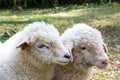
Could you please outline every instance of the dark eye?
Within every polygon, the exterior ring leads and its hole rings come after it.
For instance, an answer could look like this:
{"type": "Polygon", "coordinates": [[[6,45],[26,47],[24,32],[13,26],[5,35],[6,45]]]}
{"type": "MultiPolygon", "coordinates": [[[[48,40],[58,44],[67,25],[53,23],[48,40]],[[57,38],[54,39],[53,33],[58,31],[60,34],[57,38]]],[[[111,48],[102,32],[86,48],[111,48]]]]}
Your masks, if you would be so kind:
{"type": "Polygon", "coordinates": [[[43,48],[44,47],[49,48],[49,47],[43,44],[42,45],[38,45],[38,48],[43,48]]]}
{"type": "Polygon", "coordinates": [[[85,50],[87,48],[85,47],[80,47],[81,50],[85,50]]]}

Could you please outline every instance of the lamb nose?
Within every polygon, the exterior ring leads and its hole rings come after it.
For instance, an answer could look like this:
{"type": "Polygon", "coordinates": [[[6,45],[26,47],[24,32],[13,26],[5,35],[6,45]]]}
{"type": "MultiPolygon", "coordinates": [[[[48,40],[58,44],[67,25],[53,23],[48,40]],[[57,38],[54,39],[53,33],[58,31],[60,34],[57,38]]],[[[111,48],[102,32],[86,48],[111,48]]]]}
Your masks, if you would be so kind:
{"type": "Polygon", "coordinates": [[[108,61],[106,60],[102,62],[102,64],[107,65],[108,65],[108,61]]]}
{"type": "Polygon", "coordinates": [[[71,56],[67,54],[65,55],[64,56],[64,57],[70,59],[71,56]]]}

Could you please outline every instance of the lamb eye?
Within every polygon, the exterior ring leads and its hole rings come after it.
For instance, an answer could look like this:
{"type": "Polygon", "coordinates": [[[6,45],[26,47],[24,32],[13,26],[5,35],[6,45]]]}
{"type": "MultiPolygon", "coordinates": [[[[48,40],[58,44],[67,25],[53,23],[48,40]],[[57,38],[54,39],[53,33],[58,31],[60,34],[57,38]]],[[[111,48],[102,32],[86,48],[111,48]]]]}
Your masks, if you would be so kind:
{"type": "Polygon", "coordinates": [[[85,50],[87,48],[85,47],[80,47],[81,50],[85,50]]]}
{"type": "Polygon", "coordinates": [[[38,48],[44,48],[42,47],[50,48],[48,46],[41,44],[43,45],[38,45],[38,48]]]}

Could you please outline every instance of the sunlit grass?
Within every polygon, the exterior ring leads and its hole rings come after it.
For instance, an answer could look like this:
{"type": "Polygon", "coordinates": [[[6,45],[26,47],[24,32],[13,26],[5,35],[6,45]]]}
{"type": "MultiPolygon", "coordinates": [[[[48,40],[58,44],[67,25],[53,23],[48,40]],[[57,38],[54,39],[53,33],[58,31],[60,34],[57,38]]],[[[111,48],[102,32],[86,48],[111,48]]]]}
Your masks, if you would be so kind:
{"type": "Polygon", "coordinates": [[[37,21],[41,21],[43,20],[49,23],[54,24],[59,31],[60,33],[64,32],[67,28],[72,27],[73,24],[78,23],[85,23],[90,25],[94,27],[99,29],[102,33],[106,43],[107,43],[109,49],[109,53],[110,61],[111,65],[106,69],[105,70],[101,70],[97,68],[95,68],[95,74],[92,79],[93,80],[120,80],[120,42],[120,6],[98,6],[90,7],[71,5],[73,6],[62,7],[58,7],[51,9],[29,9],[20,11],[6,10],[0,10],[0,34],[1,34],[9,30],[13,30],[18,31],[22,29],[27,25],[32,22],[37,21]]]}

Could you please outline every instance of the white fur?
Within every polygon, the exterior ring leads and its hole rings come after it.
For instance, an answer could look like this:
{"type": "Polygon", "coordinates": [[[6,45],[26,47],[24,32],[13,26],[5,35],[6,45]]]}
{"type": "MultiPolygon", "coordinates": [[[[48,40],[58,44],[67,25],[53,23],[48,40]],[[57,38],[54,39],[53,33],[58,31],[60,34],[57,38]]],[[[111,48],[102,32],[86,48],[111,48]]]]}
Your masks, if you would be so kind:
{"type": "Polygon", "coordinates": [[[21,31],[17,33],[14,35],[4,43],[3,43],[1,48],[0,46],[0,80],[50,80],[53,75],[53,68],[54,64],[65,64],[69,62],[71,60],[69,59],[64,57],[66,54],[70,56],[70,55],[66,48],[65,48],[60,40],[59,34],[57,30],[58,29],[55,29],[53,25],[47,24],[44,22],[34,22],[26,27],[21,31]]]}
{"type": "Polygon", "coordinates": [[[92,68],[94,67],[92,66],[96,66],[100,68],[106,68],[108,65],[108,57],[106,53],[107,53],[107,48],[103,41],[102,37],[101,32],[96,29],[93,28],[83,23],[81,24],[75,24],[72,28],[68,29],[62,34],[61,39],[63,43],[68,50],[72,52],[73,58],[73,62],[71,62],[68,64],[64,66],[58,65],[56,65],[55,70],[55,75],[53,79],[54,80],[87,80],[92,76],[93,72],[92,68]],[[105,63],[107,64],[104,64],[105,63]]]}
{"type": "Polygon", "coordinates": [[[2,44],[0,41],[0,46],[1,48],[2,44]]]}

